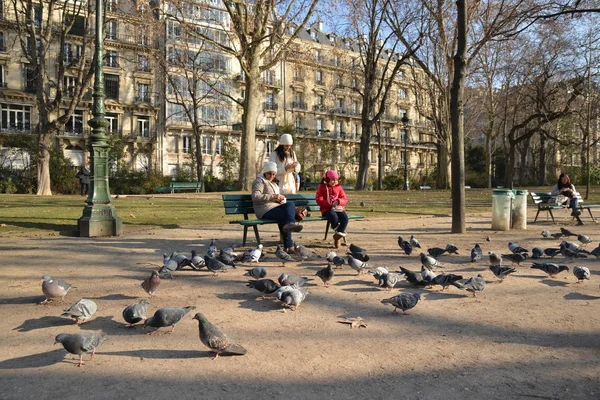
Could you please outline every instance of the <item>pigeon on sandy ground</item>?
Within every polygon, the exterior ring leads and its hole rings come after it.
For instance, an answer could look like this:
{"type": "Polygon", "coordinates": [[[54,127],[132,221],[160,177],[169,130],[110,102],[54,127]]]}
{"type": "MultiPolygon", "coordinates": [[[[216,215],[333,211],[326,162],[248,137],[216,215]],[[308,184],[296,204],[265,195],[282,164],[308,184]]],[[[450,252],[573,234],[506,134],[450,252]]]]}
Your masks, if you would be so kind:
{"type": "Polygon", "coordinates": [[[542,248],[538,247],[534,247],[532,250],[532,254],[531,258],[534,259],[538,259],[543,258],[544,254],[544,250],[542,248]]]}
{"type": "Polygon", "coordinates": [[[294,311],[296,311],[300,304],[305,300],[306,296],[309,292],[304,288],[292,286],[290,290],[281,290],[276,293],[278,299],[282,302],[285,307],[289,308],[294,311]]]}
{"type": "Polygon", "coordinates": [[[327,289],[329,287],[329,283],[332,279],[334,275],[334,271],[330,263],[328,263],[327,267],[321,269],[317,271],[315,275],[320,277],[324,284],[327,289]]]}
{"type": "Polygon", "coordinates": [[[350,254],[348,254],[347,257],[348,264],[353,270],[357,271],[358,275],[362,274],[367,270],[369,269],[369,265],[365,262],[362,261],[355,258],[350,254]]]}
{"type": "Polygon", "coordinates": [[[550,232],[547,230],[542,230],[541,234],[542,236],[542,237],[546,238],[550,237],[550,232]]]}
{"type": "Polygon", "coordinates": [[[199,336],[202,343],[216,354],[211,359],[217,359],[221,353],[236,355],[243,355],[247,353],[246,349],[238,344],[218,328],[208,321],[204,315],[198,312],[193,318],[199,322],[199,336]]]}
{"type": "Polygon", "coordinates": [[[228,270],[237,267],[225,264],[216,258],[217,257],[204,256],[205,265],[206,265],[208,270],[214,274],[213,276],[219,275],[217,274],[221,272],[225,272],[228,270]]]}
{"type": "Polygon", "coordinates": [[[189,312],[197,308],[194,306],[188,306],[184,308],[162,308],[157,310],[152,317],[148,318],[144,321],[144,327],[152,327],[156,329],[147,334],[151,335],[155,333],[162,327],[166,327],[171,326],[169,333],[173,332],[177,323],[189,312]]]}
{"type": "Polygon", "coordinates": [[[85,364],[83,361],[83,355],[91,350],[92,351],[91,360],[95,354],[96,349],[106,338],[106,333],[78,333],[74,334],[62,333],[55,337],[55,344],[60,342],[68,352],[72,354],[79,355],[79,362],[76,367],[80,367],[85,364]]]}
{"type": "Polygon", "coordinates": [[[294,262],[296,261],[291,255],[286,252],[278,245],[277,246],[275,253],[276,257],[282,261],[282,267],[285,267],[285,263],[288,262],[294,262]]]}
{"type": "Polygon", "coordinates": [[[567,237],[572,236],[577,236],[577,234],[572,232],[569,230],[565,228],[561,227],[560,230],[563,236],[567,237]]]}
{"type": "Polygon", "coordinates": [[[594,249],[590,252],[590,255],[594,255],[597,259],[600,258],[600,245],[594,249]]]}
{"type": "Polygon", "coordinates": [[[422,264],[423,265],[427,268],[431,270],[435,269],[436,268],[442,268],[444,267],[442,263],[437,260],[433,257],[425,254],[426,253],[420,253],[420,260],[422,264]]]}
{"type": "Polygon", "coordinates": [[[463,275],[447,274],[440,274],[435,277],[429,282],[431,286],[438,285],[442,286],[442,291],[443,291],[448,287],[458,281],[463,279],[463,275]]]}
{"type": "Polygon", "coordinates": [[[350,244],[349,249],[351,254],[354,258],[364,262],[368,262],[370,258],[368,255],[366,250],[356,245],[352,244],[350,244]]]}
{"type": "Polygon", "coordinates": [[[267,270],[263,267],[255,267],[251,269],[247,269],[245,274],[243,275],[245,276],[249,276],[258,280],[259,279],[264,278],[267,274],[267,270]]]}
{"type": "Polygon", "coordinates": [[[46,304],[54,299],[59,298],[64,302],[64,298],[72,286],[72,285],[68,283],[62,279],[58,278],[53,278],[49,275],[45,275],[42,279],[42,291],[47,298],[39,304],[46,304]]]}
{"type": "Polygon", "coordinates": [[[380,276],[378,283],[379,287],[383,288],[387,290],[392,290],[396,284],[402,280],[402,276],[398,273],[389,272],[380,276]]]}
{"type": "Polygon", "coordinates": [[[152,298],[160,284],[160,279],[159,275],[156,271],[152,271],[152,272],[151,276],[147,278],[141,283],[141,286],[152,298]]]}
{"type": "Polygon", "coordinates": [[[504,254],[501,256],[505,259],[509,260],[514,264],[521,265],[519,264],[527,259],[527,253],[510,253],[508,254],[504,254]]]}
{"type": "Polygon", "coordinates": [[[560,243],[563,244],[570,250],[576,253],[579,253],[588,255],[591,253],[575,243],[564,241],[560,243]]]}
{"type": "Polygon", "coordinates": [[[196,250],[192,250],[191,253],[191,264],[192,268],[196,269],[200,269],[205,266],[205,263],[203,257],[199,255],[198,254],[196,250]]]}
{"type": "Polygon", "coordinates": [[[328,263],[333,263],[333,259],[338,255],[333,251],[329,251],[331,252],[328,252],[325,258],[328,263]]]}
{"type": "Polygon", "coordinates": [[[177,272],[178,266],[178,265],[177,261],[173,258],[172,258],[174,254],[177,255],[175,254],[177,253],[173,253],[165,263],[162,267],[159,268],[158,273],[161,278],[166,278],[173,279],[173,275],[176,270],[177,272]]]}
{"type": "Polygon", "coordinates": [[[207,251],[206,255],[207,255],[210,257],[216,257],[218,249],[215,243],[216,239],[211,239],[211,241],[207,249],[207,251]]]}
{"type": "Polygon", "coordinates": [[[235,261],[237,261],[237,259],[229,254],[222,251],[217,255],[217,257],[216,258],[223,263],[230,266],[235,267],[235,261]]]}
{"type": "Polygon", "coordinates": [[[547,248],[545,249],[544,250],[544,254],[552,258],[561,253],[561,249],[559,248],[547,248]]]}
{"type": "Polygon", "coordinates": [[[481,248],[479,244],[476,243],[474,247],[471,251],[471,262],[476,262],[482,259],[483,253],[481,248]]]}
{"type": "Polygon", "coordinates": [[[508,244],[509,250],[513,253],[529,253],[529,250],[526,249],[513,242],[509,242],[508,244]]]}
{"type": "Polygon", "coordinates": [[[470,291],[473,295],[473,297],[476,297],[476,294],[482,292],[485,288],[485,281],[481,274],[479,274],[475,277],[470,277],[467,281],[463,282],[457,281],[452,284],[462,290],[470,291]]]}
{"type": "Polygon", "coordinates": [[[502,257],[497,254],[493,252],[488,252],[490,263],[493,266],[497,266],[501,265],[502,261],[502,257]]]}
{"type": "Polygon", "coordinates": [[[573,273],[576,278],[578,279],[577,283],[582,283],[585,279],[589,280],[590,278],[590,272],[588,268],[583,266],[575,266],[573,269],[573,273]]]}
{"type": "Polygon", "coordinates": [[[421,274],[424,280],[428,282],[432,280],[436,275],[434,272],[423,265],[421,267],[421,274]]]}
{"type": "Polygon", "coordinates": [[[93,317],[97,310],[97,306],[95,302],[91,300],[87,299],[81,299],[76,303],[70,306],[61,316],[64,317],[69,317],[75,319],[76,323],[79,324],[83,323],[89,320],[93,317]]]}
{"type": "Polygon", "coordinates": [[[407,310],[414,308],[421,298],[419,293],[413,293],[415,294],[407,293],[403,293],[381,301],[382,304],[390,304],[394,306],[393,312],[397,312],[398,308],[402,310],[404,315],[408,315],[407,310]]]}
{"type": "Polygon", "coordinates": [[[550,277],[555,278],[557,274],[558,274],[563,271],[569,271],[569,267],[565,265],[559,265],[552,263],[533,263],[531,267],[533,269],[538,269],[543,271],[549,275],[550,277]]]}
{"type": "Polygon", "coordinates": [[[345,261],[343,257],[339,256],[334,256],[332,262],[334,264],[336,268],[341,268],[345,263],[345,261]]]}
{"type": "Polygon", "coordinates": [[[246,286],[254,289],[259,291],[259,292],[263,293],[263,298],[268,295],[272,295],[274,293],[280,288],[279,284],[270,279],[262,279],[254,281],[249,281],[246,286]]]}
{"type": "Polygon", "coordinates": [[[436,247],[432,247],[434,248],[429,248],[427,251],[430,256],[433,257],[439,257],[444,254],[447,251],[444,247],[444,249],[436,247]]]}
{"type": "Polygon", "coordinates": [[[133,328],[135,324],[142,321],[146,319],[147,306],[149,304],[147,300],[143,300],[137,303],[130,305],[123,310],[122,315],[124,320],[130,325],[126,326],[129,328],[133,328]]]}
{"type": "Polygon", "coordinates": [[[413,250],[413,246],[409,243],[411,242],[406,241],[400,236],[398,236],[398,243],[399,247],[403,250],[406,255],[410,256],[413,250]]]}
{"type": "Polygon", "coordinates": [[[177,264],[177,270],[181,270],[187,266],[193,267],[191,260],[191,259],[184,255],[179,253],[173,252],[170,257],[170,260],[174,260],[177,264]]]}
{"type": "Polygon", "coordinates": [[[494,276],[498,278],[501,282],[510,274],[516,272],[516,269],[511,267],[499,266],[489,266],[489,269],[493,272],[494,276]]]}
{"type": "Polygon", "coordinates": [[[584,245],[588,244],[592,242],[592,239],[588,236],[581,234],[580,233],[577,237],[578,241],[584,245]]]}
{"type": "Polygon", "coordinates": [[[261,259],[263,256],[263,251],[262,253],[263,246],[262,244],[258,244],[257,248],[250,249],[244,253],[243,258],[243,262],[254,262],[258,263],[261,259]]]}
{"type": "Polygon", "coordinates": [[[294,248],[294,252],[293,257],[295,258],[303,261],[313,257],[321,258],[322,257],[315,252],[302,245],[297,242],[293,242],[294,248]]]}
{"type": "Polygon", "coordinates": [[[416,286],[424,287],[429,285],[429,282],[425,281],[423,278],[422,273],[418,272],[411,271],[401,266],[399,267],[401,271],[405,276],[406,280],[410,283],[416,286]]]}
{"type": "Polygon", "coordinates": [[[561,232],[557,232],[559,233],[553,233],[549,236],[551,236],[555,239],[558,239],[564,237],[563,233],[561,232]]]}
{"type": "Polygon", "coordinates": [[[573,258],[587,258],[587,255],[581,252],[571,250],[565,243],[566,242],[562,242],[560,246],[560,252],[565,258],[570,260],[570,262],[573,262],[573,258]]]}
{"type": "Polygon", "coordinates": [[[413,248],[421,248],[419,241],[416,239],[414,235],[411,235],[409,242],[413,248]]]}
{"type": "Polygon", "coordinates": [[[375,271],[371,270],[368,272],[373,275],[376,280],[379,280],[381,276],[382,276],[388,273],[389,272],[387,267],[378,267],[374,270],[375,271]]]}
{"type": "Polygon", "coordinates": [[[283,273],[279,276],[278,281],[281,286],[291,286],[289,285],[303,286],[308,282],[308,278],[307,277],[303,277],[293,274],[292,274],[283,273]]]}
{"type": "Polygon", "coordinates": [[[448,254],[454,254],[459,255],[458,250],[458,248],[452,244],[447,244],[446,248],[445,249],[448,254]]]}

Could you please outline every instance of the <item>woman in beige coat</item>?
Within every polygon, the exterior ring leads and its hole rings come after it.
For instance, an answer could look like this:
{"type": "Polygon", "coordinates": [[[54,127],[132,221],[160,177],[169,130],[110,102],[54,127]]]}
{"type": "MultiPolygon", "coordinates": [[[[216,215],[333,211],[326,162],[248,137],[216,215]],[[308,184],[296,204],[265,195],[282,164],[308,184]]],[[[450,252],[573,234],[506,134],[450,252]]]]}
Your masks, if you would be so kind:
{"type": "Polygon", "coordinates": [[[275,163],[277,167],[276,179],[279,185],[280,193],[285,194],[295,194],[297,190],[296,181],[296,176],[301,170],[300,164],[297,160],[293,147],[293,137],[289,134],[283,134],[280,138],[279,145],[269,156],[269,161],[275,163]]]}

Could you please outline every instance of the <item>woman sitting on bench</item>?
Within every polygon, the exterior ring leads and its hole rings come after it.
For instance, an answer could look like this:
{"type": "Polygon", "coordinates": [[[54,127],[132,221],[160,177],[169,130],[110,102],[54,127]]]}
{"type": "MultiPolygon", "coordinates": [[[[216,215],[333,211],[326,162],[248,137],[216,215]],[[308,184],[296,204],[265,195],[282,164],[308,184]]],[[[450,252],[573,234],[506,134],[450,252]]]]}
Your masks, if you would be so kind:
{"type": "Polygon", "coordinates": [[[574,186],[570,181],[570,177],[565,173],[561,173],[556,184],[552,187],[551,195],[556,197],[557,203],[562,205],[568,202],[568,207],[572,209],[571,215],[577,219],[579,225],[583,225],[583,223],[579,216],[581,212],[578,208],[578,200],[576,194],[576,190],[574,186]]]}
{"type": "Polygon", "coordinates": [[[252,200],[256,216],[260,219],[268,219],[278,221],[279,229],[283,236],[284,251],[293,253],[293,249],[292,232],[300,232],[304,226],[295,223],[295,204],[292,202],[287,202],[285,196],[280,193],[279,186],[273,182],[277,172],[277,166],[275,162],[266,162],[260,175],[258,175],[252,186],[252,200]]]}

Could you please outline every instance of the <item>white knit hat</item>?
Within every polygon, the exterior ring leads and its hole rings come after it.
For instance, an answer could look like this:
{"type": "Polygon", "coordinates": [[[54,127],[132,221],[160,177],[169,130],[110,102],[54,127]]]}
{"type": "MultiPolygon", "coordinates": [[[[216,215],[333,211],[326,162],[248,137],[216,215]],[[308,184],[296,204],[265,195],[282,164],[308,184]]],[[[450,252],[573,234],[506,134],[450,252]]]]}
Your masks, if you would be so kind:
{"type": "Polygon", "coordinates": [[[280,145],[292,145],[293,143],[293,139],[291,135],[289,134],[284,134],[282,135],[281,136],[279,142],[280,145]]]}
{"type": "Polygon", "coordinates": [[[263,169],[261,172],[261,174],[263,174],[267,172],[277,172],[277,165],[275,162],[269,161],[264,163],[263,169]]]}

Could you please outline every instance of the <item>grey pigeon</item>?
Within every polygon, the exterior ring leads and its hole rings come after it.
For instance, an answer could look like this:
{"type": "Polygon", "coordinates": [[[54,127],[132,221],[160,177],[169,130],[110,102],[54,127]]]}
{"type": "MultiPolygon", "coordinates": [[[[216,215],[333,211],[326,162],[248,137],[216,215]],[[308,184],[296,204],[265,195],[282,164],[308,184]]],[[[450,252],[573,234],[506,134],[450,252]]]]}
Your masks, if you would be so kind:
{"type": "Polygon", "coordinates": [[[155,271],[153,271],[150,277],[146,278],[141,284],[141,287],[152,297],[159,286],[160,284],[160,279],[159,274],[155,271]]]}
{"type": "Polygon", "coordinates": [[[458,281],[463,279],[463,275],[447,274],[440,274],[435,277],[429,282],[431,286],[438,285],[442,286],[442,291],[443,291],[448,287],[458,281]]]}
{"type": "Polygon", "coordinates": [[[228,270],[237,267],[225,264],[219,260],[215,257],[204,256],[205,265],[206,265],[208,270],[213,273],[215,277],[219,272],[224,272],[228,270]]]}
{"type": "Polygon", "coordinates": [[[308,278],[307,277],[303,277],[293,274],[282,273],[279,277],[278,280],[279,284],[283,286],[291,286],[289,285],[303,286],[308,282],[308,278]]]}
{"type": "Polygon", "coordinates": [[[367,253],[366,250],[356,245],[350,243],[349,248],[351,254],[354,258],[364,262],[368,262],[370,258],[367,253]]]}
{"type": "Polygon", "coordinates": [[[333,251],[330,251],[326,256],[325,258],[328,263],[333,263],[333,259],[338,255],[333,251]]]}
{"type": "Polygon", "coordinates": [[[499,266],[489,266],[489,269],[493,272],[494,276],[498,278],[501,282],[510,274],[516,272],[516,269],[511,267],[499,266]]]}
{"type": "Polygon", "coordinates": [[[406,241],[400,236],[398,236],[398,243],[399,247],[403,250],[406,255],[410,256],[413,250],[413,246],[409,243],[411,242],[406,241]]]}
{"type": "Polygon", "coordinates": [[[198,255],[197,251],[192,249],[191,254],[191,266],[195,269],[199,269],[205,266],[205,262],[202,256],[198,255]]]}
{"type": "Polygon", "coordinates": [[[427,268],[432,270],[439,267],[439,268],[443,268],[443,264],[441,263],[433,257],[425,254],[426,253],[420,253],[420,260],[422,264],[423,265],[427,268]]]}
{"type": "Polygon", "coordinates": [[[286,252],[278,245],[277,246],[275,253],[276,257],[282,261],[282,266],[285,267],[285,263],[288,262],[292,262],[296,261],[291,255],[286,252]]]}
{"type": "Polygon", "coordinates": [[[588,244],[592,242],[592,239],[588,236],[582,234],[578,234],[577,237],[578,241],[582,243],[584,245],[588,244]]]}
{"type": "Polygon", "coordinates": [[[267,270],[263,267],[255,267],[251,269],[247,269],[245,274],[243,275],[245,276],[249,276],[258,280],[259,279],[264,278],[267,274],[267,270]]]}
{"type": "Polygon", "coordinates": [[[570,250],[576,253],[580,253],[588,255],[591,253],[582,247],[574,243],[573,243],[566,241],[564,241],[560,243],[563,244],[570,250]]]}
{"type": "Polygon", "coordinates": [[[54,299],[59,298],[64,302],[64,298],[72,286],[72,285],[68,283],[62,279],[58,278],[53,278],[49,275],[45,275],[42,279],[42,291],[47,298],[39,304],[45,304],[54,299]]]}
{"type": "Polygon", "coordinates": [[[177,252],[173,252],[169,258],[161,268],[159,268],[158,273],[161,278],[167,278],[172,279],[173,277],[173,273],[178,270],[178,265],[177,261],[173,258],[173,256],[177,256],[177,252]]]}
{"type": "Polygon", "coordinates": [[[414,308],[420,299],[420,293],[409,294],[411,293],[402,293],[388,299],[385,299],[380,302],[383,304],[390,304],[394,306],[394,313],[398,308],[402,310],[404,315],[408,315],[406,311],[410,309],[414,308]]]}
{"type": "Polygon", "coordinates": [[[211,241],[207,249],[207,251],[206,255],[207,255],[210,257],[216,257],[218,249],[215,243],[216,239],[211,239],[211,241]]]}
{"type": "Polygon", "coordinates": [[[429,284],[429,282],[425,281],[423,278],[422,273],[418,272],[411,271],[401,266],[399,267],[401,271],[405,276],[406,280],[410,283],[416,286],[421,286],[421,287],[430,285],[429,284]]]}
{"type": "Polygon", "coordinates": [[[547,248],[545,249],[544,250],[544,254],[552,258],[553,258],[557,255],[560,254],[561,250],[560,248],[547,248]]]}
{"type": "Polygon", "coordinates": [[[428,282],[430,282],[436,275],[434,272],[423,265],[421,267],[421,274],[424,280],[428,282]]]}
{"type": "Polygon", "coordinates": [[[594,249],[590,252],[590,254],[595,256],[597,259],[600,258],[600,245],[594,249]]]}
{"type": "Polygon", "coordinates": [[[419,241],[413,236],[415,235],[411,235],[409,242],[413,248],[421,248],[419,241]]]}
{"type": "Polygon", "coordinates": [[[483,253],[481,248],[479,244],[476,243],[474,247],[471,251],[471,262],[476,262],[482,259],[483,253]]]}
{"type": "Polygon", "coordinates": [[[482,292],[485,288],[485,281],[480,273],[475,277],[469,278],[465,283],[458,281],[454,282],[453,285],[462,290],[465,290],[473,293],[473,297],[476,297],[476,294],[482,292]]]}
{"type": "Polygon", "coordinates": [[[80,367],[85,364],[83,361],[83,355],[91,350],[92,351],[91,360],[95,354],[95,351],[106,338],[106,333],[79,333],[75,334],[61,333],[55,337],[55,344],[60,342],[68,352],[72,354],[79,355],[79,362],[76,367],[80,367]]]}
{"type": "Polygon", "coordinates": [[[538,247],[534,247],[532,250],[532,254],[531,258],[534,259],[539,259],[543,257],[544,255],[544,250],[538,247]]]}
{"type": "Polygon", "coordinates": [[[389,272],[387,267],[378,267],[374,270],[376,271],[369,271],[369,273],[373,275],[376,280],[379,280],[381,276],[382,276],[388,273],[389,272]]]}
{"type": "Polygon", "coordinates": [[[543,236],[541,237],[548,238],[550,236],[550,232],[547,230],[542,230],[541,235],[543,236]]]}
{"type": "Polygon", "coordinates": [[[284,305],[284,306],[289,308],[295,312],[299,306],[305,299],[308,292],[305,288],[292,287],[291,290],[281,291],[277,293],[277,297],[284,305]]]}
{"type": "Polygon", "coordinates": [[[170,259],[175,261],[177,264],[177,270],[180,270],[187,266],[189,266],[193,268],[192,264],[191,259],[184,255],[173,252],[170,258],[170,259]]]}
{"type": "Polygon", "coordinates": [[[243,355],[247,353],[246,349],[237,343],[218,328],[208,321],[204,315],[198,312],[193,318],[199,322],[199,336],[202,343],[216,354],[211,359],[215,359],[219,357],[219,355],[223,353],[235,355],[243,355]]]}
{"type": "Polygon", "coordinates": [[[263,255],[262,248],[263,250],[263,246],[262,244],[258,244],[257,248],[250,249],[245,253],[244,254],[243,262],[254,262],[258,263],[261,259],[263,255]]]}
{"type": "Polygon", "coordinates": [[[452,244],[447,244],[446,248],[444,249],[450,254],[454,254],[459,255],[458,250],[458,248],[452,244]]]}
{"type": "Polygon", "coordinates": [[[149,304],[147,300],[143,300],[138,303],[132,304],[125,308],[122,313],[123,319],[129,324],[127,328],[133,328],[135,324],[142,321],[146,319],[147,306],[149,304]]]}
{"type": "Polygon", "coordinates": [[[558,274],[563,271],[569,271],[569,267],[564,265],[559,265],[552,263],[536,263],[534,262],[531,267],[533,269],[538,269],[543,271],[549,275],[550,277],[555,278],[557,274],[558,274]]]}
{"type": "Polygon", "coordinates": [[[216,258],[223,263],[230,266],[235,267],[235,264],[236,258],[227,253],[225,253],[221,251],[217,256],[216,258]]]}
{"type": "Polygon", "coordinates": [[[517,244],[510,242],[508,244],[509,250],[513,253],[529,253],[529,250],[526,249],[522,247],[517,244]]]}
{"type": "Polygon", "coordinates": [[[270,279],[262,279],[254,281],[249,281],[246,286],[254,289],[259,291],[259,292],[263,293],[263,299],[265,295],[270,295],[276,292],[280,287],[280,285],[270,279]]]}
{"type": "Polygon", "coordinates": [[[294,257],[303,261],[313,257],[321,258],[322,257],[315,252],[310,250],[297,242],[294,242],[294,257]]]}
{"type": "Polygon", "coordinates": [[[488,252],[490,263],[493,266],[497,266],[501,265],[502,261],[502,257],[497,254],[493,252],[488,252]]]}
{"type": "Polygon", "coordinates": [[[330,263],[328,263],[327,267],[321,269],[317,271],[315,275],[320,277],[324,284],[327,289],[329,287],[329,283],[332,279],[334,275],[334,271],[330,263]]]}
{"type": "Polygon", "coordinates": [[[339,256],[335,256],[332,261],[336,268],[340,268],[341,266],[345,264],[345,262],[344,258],[339,256]]]}
{"type": "Polygon", "coordinates": [[[573,262],[573,258],[588,258],[585,254],[574,251],[568,248],[564,241],[560,246],[560,252],[562,256],[571,261],[569,262],[573,262]]]}
{"type": "Polygon", "coordinates": [[[565,228],[561,227],[560,230],[563,236],[567,237],[572,236],[576,236],[578,235],[574,233],[565,228]]]}
{"type": "Polygon", "coordinates": [[[95,302],[91,300],[87,299],[81,299],[76,303],[70,306],[61,316],[65,317],[69,317],[75,319],[78,324],[84,323],[93,317],[97,310],[97,306],[95,302]]]}
{"type": "Polygon", "coordinates": [[[590,272],[588,268],[587,267],[579,266],[575,266],[573,269],[573,274],[578,280],[577,284],[582,282],[586,279],[589,280],[590,278],[590,272]]]}
{"type": "Polygon", "coordinates": [[[358,272],[358,275],[362,274],[367,270],[368,270],[369,266],[367,263],[362,261],[355,258],[350,254],[348,254],[347,257],[347,261],[349,266],[354,270],[358,272]]]}
{"type": "Polygon", "coordinates": [[[514,265],[515,263],[520,266],[520,263],[526,260],[527,258],[527,253],[520,253],[516,253],[504,254],[501,256],[505,259],[510,260],[514,265]]]}
{"type": "Polygon", "coordinates": [[[233,244],[232,246],[224,248],[220,251],[237,259],[238,255],[235,251],[235,247],[233,244]]]}
{"type": "Polygon", "coordinates": [[[184,308],[162,308],[157,310],[152,317],[148,318],[144,321],[144,327],[152,327],[156,329],[147,334],[151,335],[155,333],[162,327],[166,327],[171,326],[171,329],[169,333],[173,332],[176,324],[189,312],[197,308],[194,306],[188,306],[184,308]]]}
{"type": "Polygon", "coordinates": [[[554,239],[558,239],[564,236],[562,232],[557,232],[559,233],[552,233],[551,235],[554,239]]]}
{"type": "Polygon", "coordinates": [[[391,272],[389,272],[389,273],[381,275],[378,282],[379,287],[381,287],[387,290],[392,290],[397,283],[401,281],[402,278],[400,274],[391,272]]]}
{"type": "Polygon", "coordinates": [[[436,247],[432,247],[434,248],[429,248],[427,251],[430,256],[433,257],[439,257],[444,254],[447,251],[444,247],[444,249],[436,247]]]}

